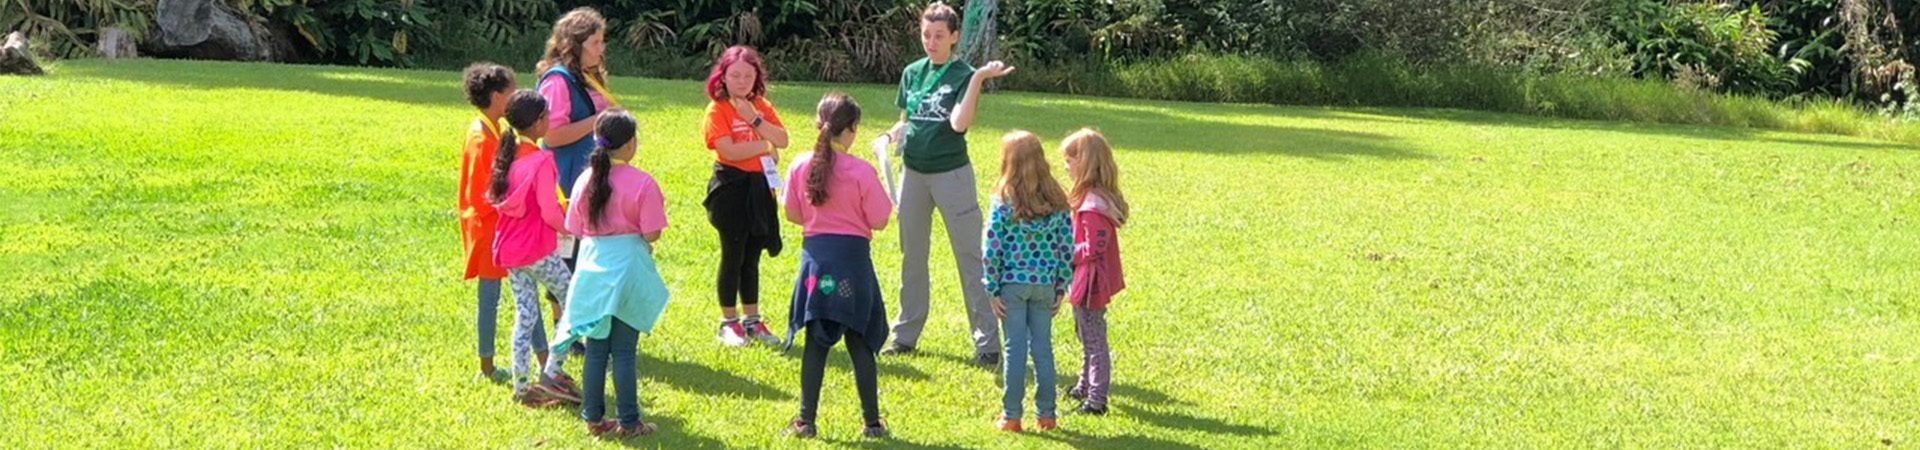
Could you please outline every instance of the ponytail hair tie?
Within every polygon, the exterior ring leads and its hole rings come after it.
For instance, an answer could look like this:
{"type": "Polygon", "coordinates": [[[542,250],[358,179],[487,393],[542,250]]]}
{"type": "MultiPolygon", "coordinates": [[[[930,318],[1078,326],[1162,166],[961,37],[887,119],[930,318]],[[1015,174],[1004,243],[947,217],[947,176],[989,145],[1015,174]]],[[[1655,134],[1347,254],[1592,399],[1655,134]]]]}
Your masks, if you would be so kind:
{"type": "Polygon", "coordinates": [[[612,148],[612,144],[602,136],[595,136],[594,139],[597,146],[601,148],[612,148]]]}

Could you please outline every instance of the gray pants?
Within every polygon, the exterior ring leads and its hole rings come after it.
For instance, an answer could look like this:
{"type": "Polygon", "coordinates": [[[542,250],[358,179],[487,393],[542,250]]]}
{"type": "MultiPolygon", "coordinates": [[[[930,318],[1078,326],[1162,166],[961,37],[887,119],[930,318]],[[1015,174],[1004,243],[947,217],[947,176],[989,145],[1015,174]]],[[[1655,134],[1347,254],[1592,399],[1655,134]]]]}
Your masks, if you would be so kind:
{"type": "Polygon", "coordinates": [[[895,344],[916,346],[928,317],[930,290],[929,268],[932,215],[935,207],[941,212],[953,254],[972,333],[972,341],[977,353],[1000,353],[998,324],[982,282],[982,232],[983,216],[978,199],[975,174],[972,165],[967,165],[948,172],[925,174],[905,169],[900,194],[898,219],[902,254],[900,308],[892,326],[895,344]]]}

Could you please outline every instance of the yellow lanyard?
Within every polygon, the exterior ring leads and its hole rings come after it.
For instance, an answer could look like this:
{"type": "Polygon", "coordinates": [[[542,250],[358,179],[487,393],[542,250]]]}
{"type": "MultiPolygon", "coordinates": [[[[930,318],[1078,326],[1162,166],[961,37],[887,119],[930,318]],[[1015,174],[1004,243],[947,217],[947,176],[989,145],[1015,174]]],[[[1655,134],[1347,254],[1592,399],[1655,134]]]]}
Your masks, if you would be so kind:
{"type": "Polygon", "coordinates": [[[497,122],[490,120],[484,115],[481,115],[477,117],[479,121],[485,125],[487,130],[492,133],[492,137],[498,138],[502,135],[497,122]]]}
{"type": "Polygon", "coordinates": [[[585,80],[589,87],[601,94],[608,103],[610,107],[615,107],[620,106],[618,102],[610,91],[603,85],[593,77],[582,73],[581,79],[585,80]]]}
{"type": "Polygon", "coordinates": [[[932,61],[928,59],[928,64],[923,70],[921,80],[912,87],[916,90],[908,96],[908,116],[918,113],[920,106],[931,93],[930,91],[943,79],[948,70],[954,66],[956,61],[952,57],[936,72],[931,69],[932,61]]]}

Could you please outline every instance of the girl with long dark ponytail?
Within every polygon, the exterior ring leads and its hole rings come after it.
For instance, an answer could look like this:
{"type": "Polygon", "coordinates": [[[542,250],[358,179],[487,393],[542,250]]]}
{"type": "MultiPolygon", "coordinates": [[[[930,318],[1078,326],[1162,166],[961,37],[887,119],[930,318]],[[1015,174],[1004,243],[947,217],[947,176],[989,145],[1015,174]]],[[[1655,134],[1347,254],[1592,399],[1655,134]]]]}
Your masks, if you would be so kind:
{"type": "Polygon", "coordinates": [[[836,149],[833,141],[843,133],[857,126],[862,116],[861,107],[846,94],[835,92],[826,95],[821,101],[817,108],[820,136],[814,149],[811,164],[812,168],[805,182],[809,202],[814,206],[819,206],[825,203],[830,195],[827,189],[828,182],[835,171],[836,149]]]}
{"type": "Polygon", "coordinates": [[[494,169],[490,180],[489,199],[495,203],[501,202],[509,188],[509,173],[516,158],[519,145],[517,133],[523,134],[537,126],[543,121],[547,106],[544,97],[532,90],[520,90],[511,97],[504,117],[509,124],[509,128],[503,131],[494,161],[494,169]]]}
{"type": "MultiPolygon", "coordinates": [[[[526,406],[539,407],[559,402],[578,403],[582,400],[573,380],[562,371],[566,353],[549,355],[539,302],[540,287],[544,286],[552,299],[566,299],[571,272],[554,253],[564,226],[553,153],[532,144],[548,132],[546,99],[536,92],[522,89],[509,99],[505,117],[510,129],[503,132],[488,192],[501,217],[494,245],[495,263],[509,271],[509,282],[517,307],[513,335],[514,398],[526,406]],[[532,371],[530,357],[537,354],[541,359],[539,374],[532,371]]],[[[554,314],[558,317],[565,308],[563,302],[553,301],[554,314]]]]}
{"type": "Polygon", "coordinates": [[[589,168],[591,172],[586,189],[589,221],[596,226],[602,223],[608,201],[612,194],[609,184],[609,179],[615,153],[620,152],[624,146],[636,137],[637,124],[634,118],[623,109],[610,110],[597,121],[594,130],[595,148],[589,156],[589,168]]]}
{"type": "Polygon", "coordinates": [[[637,151],[637,123],[631,115],[617,108],[602,113],[593,128],[593,149],[587,157],[588,169],[572,189],[573,198],[564,223],[568,233],[582,237],[567,311],[561,319],[552,347],[556,352],[584,340],[583,402],[581,413],[590,434],[620,436],[650,434],[658,428],[642,420],[636,392],[637,339],[653,331],[670,297],[653,259],[653,246],[667,225],[664,197],[654,177],[630,163],[637,151]],[[607,420],[606,387],[611,380],[618,409],[617,420],[607,420]]]}
{"type": "Polygon", "coordinates": [[[844,93],[829,93],[819,102],[816,119],[821,135],[810,158],[794,162],[790,179],[805,180],[804,188],[788,189],[784,200],[788,220],[802,226],[805,238],[789,316],[788,342],[793,345],[800,330],[806,329],[805,347],[801,365],[801,412],[788,431],[797,437],[812,437],[818,432],[815,423],[828,352],[844,339],[851,361],[867,436],[878,437],[889,433],[879,411],[875,357],[888,335],[885,307],[872,264],[871,235],[885,227],[892,214],[892,203],[874,167],[856,156],[842,153],[855,140],[862,113],[858,104],[844,93]]]}

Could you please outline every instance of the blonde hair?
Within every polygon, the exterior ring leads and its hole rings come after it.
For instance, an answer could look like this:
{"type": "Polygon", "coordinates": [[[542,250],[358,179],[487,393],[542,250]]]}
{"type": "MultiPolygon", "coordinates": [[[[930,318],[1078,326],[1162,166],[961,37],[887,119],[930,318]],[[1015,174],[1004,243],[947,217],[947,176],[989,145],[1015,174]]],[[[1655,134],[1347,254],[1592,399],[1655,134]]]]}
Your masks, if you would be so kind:
{"type": "Polygon", "coordinates": [[[1124,224],[1129,214],[1129,206],[1119,188],[1119,173],[1112,149],[1104,135],[1092,128],[1083,128],[1064,139],[1062,146],[1067,157],[1079,161],[1070,167],[1069,174],[1073,185],[1069,197],[1073,205],[1081,205],[1090,194],[1099,196],[1112,206],[1112,210],[1117,213],[1116,222],[1124,224]]]}
{"type": "Polygon", "coordinates": [[[1039,138],[1030,132],[1014,130],[1003,137],[1001,175],[993,192],[996,197],[1013,208],[1015,219],[1021,221],[1038,219],[1054,213],[1068,210],[1070,206],[1064,191],[1054,178],[1039,138]]]}
{"type": "Polygon", "coordinates": [[[591,7],[579,7],[564,15],[555,23],[546,45],[545,53],[536,71],[543,76],[548,70],[557,65],[565,67],[574,73],[576,77],[590,77],[593,81],[604,84],[607,77],[604,60],[600,65],[590,68],[581,66],[586,41],[608,29],[604,17],[591,7]]]}

